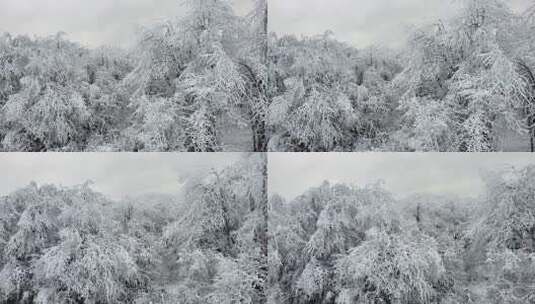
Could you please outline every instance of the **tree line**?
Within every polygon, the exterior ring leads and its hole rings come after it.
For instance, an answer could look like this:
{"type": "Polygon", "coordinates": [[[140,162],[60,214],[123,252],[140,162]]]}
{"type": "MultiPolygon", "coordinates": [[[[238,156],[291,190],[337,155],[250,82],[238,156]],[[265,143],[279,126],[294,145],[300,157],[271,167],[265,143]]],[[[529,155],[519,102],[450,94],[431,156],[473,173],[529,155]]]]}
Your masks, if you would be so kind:
{"type": "Polygon", "coordinates": [[[143,28],[136,39],[136,45],[129,50],[106,47],[89,49],[66,39],[62,33],[48,37],[13,36],[7,33],[0,37],[0,150],[7,151],[265,151],[264,121],[266,102],[266,60],[267,3],[262,0],[254,0],[254,8],[245,16],[237,16],[228,0],[187,0],[185,4],[186,13],[184,17],[160,22],[143,28]],[[241,138],[226,140],[237,143],[231,145],[224,141],[225,132],[233,136],[236,129],[243,130],[241,138]]]}
{"type": "Polygon", "coordinates": [[[357,151],[527,151],[535,149],[535,71],[534,6],[522,12],[514,12],[504,0],[463,0],[457,13],[448,19],[414,29],[404,47],[395,50],[382,47],[357,48],[335,40],[332,33],[309,37],[267,35],[267,4],[265,0],[255,0],[253,9],[245,16],[238,16],[226,0],[188,0],[186,16],[145,27],[139,34],[133,50],[109,48],[88,49],[66,39],[62,34],[41,38],[4,34],[0,40],[0,149],[4,151],[357,151]]]}
{"type": "Polygon", "coordinates": [[[415,195],[402,199],[397,199],[379,184],[362,187],[351,185],[325,183],[288,202],[276,194],[270,200],[269,233],[269,269],[270,303],[305,304],[387,304],[412,304],[425,303],[462,304],[507,303],[512,304],[531,303],[535,300],[535,167],[530,166],[522,169],[509,169],[492,173],[486,177],[486,192],[478,198],[469,199],[455,196],[415,195]]]}
{"type": "Polygon", "coordinates": [[[535,5],[520,14],[512,10],[508,1],[498,0],[463,0],[457,13],[448,19],[413,29],[405,46],[397,50],[376,46],[359,49],[336,40],[331,32],[315,36],[298,38],[292,35],[279,37],[274,34],[270,36],[270,94],[272,101],[269,107],[270,142],[269,149],[275,151],[454,151],[468,152],[505,150],[522,151],[534,151],[535,123],[535,34],[535,5]],[[504,138],[517,136],[517,142],[502,143],[504,138]]]}
{"type": "Polygon", "coordinates": [[[193,303],[266,303],[267,255],[267,231],[266,160],[263,154],[250,154],[228,168],[206,174],[193,174],[186,180],[181,196],[174,196],[155,194],[115,201],[91,189],[90,183],[72,187],[32,184],[0,198],[0,303],[100,304],[115,303],[193,303]]]}

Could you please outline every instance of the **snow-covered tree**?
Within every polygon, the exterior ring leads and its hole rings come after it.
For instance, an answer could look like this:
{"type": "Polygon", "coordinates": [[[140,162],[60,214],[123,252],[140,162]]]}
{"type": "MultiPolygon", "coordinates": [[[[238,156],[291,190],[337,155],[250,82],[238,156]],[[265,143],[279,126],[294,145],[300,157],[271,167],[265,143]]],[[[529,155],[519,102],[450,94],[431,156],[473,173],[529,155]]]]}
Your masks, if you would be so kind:
{"type": "Polygon", "coordinates": [[[535,202],[534,198],[535,190],[534,186],[535,168],[531,166],[520,170],[511,169],[496,173],[493,177],[488,179],[487,198],[487,204],[483,209],[484,215],[474,223],[469,232],[470,248],[470,255],[476,263],[471,263],[471,271],[475,272],[475,277],[480,280],[484,279],[490,282],[480,297],[491,303],[528,303],[535,299],[535,278],[534,274],[535,264],[533,259],[535,250],[535,219],[534,214],[535,202]]]}
{"type": "MultiPolygon", "coordinates": [[[[362,274],[365,281],[366,274],[351,270],[364,260],[353,256],[365,252],[388,255],[392,253],[381,252],[380,245],[371,252],[369,246],[373,247],[379,243],[379,236],[401,243],[406,242],[415,242],[407,253],[401,249],[395,263],[407,263],[411,260],[402,254],[415,255],[423,254],[421,258],[428,258],[429,264],[414,265],[415,277],[429,271],[429,277],[407,278],[408,284],[424,289],[427,296],[436,293],[434,283],[441,279],[442,267],[439,253],[433,240],[414,230],[415,225],[397,215],[394,210],[394,199],[378,185],[362,188],[325,183],[317,188],[313,188],[291,202],[286,202],[278,197],[271,198],[270,220],[270,251],[269,255],[270,271],[269,280],[271,301],[290,303],[365,303],[363,296],[357,301],[358,294],[366,292],[358,277],[362,274]],[[424,244],[431,247],[425,252],[417,249],[424,244]],[[424,280],[427,286],[418,286],[424,280]],[[436,277],[432,272],[437,270],[436,277]]],[[[377,264],[365,266],[371,270],[375,267],[387,267],[390,262],[377,260],[377,264]]],[[[395,279],[406,280],[392,275],[386,284],[396,285],[395,279]]],[[[389,294],[383,300],[395,300],[389,294]]],[[[383,272],[378,272],[377,276],[388,276],[383,272]]],[[[375,286],[375,291],[384,287],[375,286]]]]}
{"type": "Polygon", "coordinates": [[[348,47],[335,41],[327,33],[323,36],[300,41],[292,37],[284,37],[275,42],[270,56],[273,63],[275,76],[276,94],[269,109],[268,123],[276,129],[271,141],[271,150],[313,150],[327,151],[335,149],[335,147],[347,145],[347,133],[355,118],[352,105],[347,94],[347,88],[351,80],[351,73],[345,65],[352,54],[348,47]]]}
{"type": "Polygon", "coordinates": [[[37,49],[26,57],[27,63],[24,67],[24,75],[20,80],[20,90],[14,94],[10,95],[2,109],[3,127],[6,131],[3,140],[3,145],[7,150],[26,151],[38,151],[56,149],[71,146],[74,150],[84,137],[84,131],[90,115],[80,90],[82,76],[77,68],[77,62],[83,54],[78,46],[65,40],[59,35],[37,42],[37,49]]]}
{"type": "Polygon", "coordinates": [[[175,104],[176,118],[174,122],[184,132],[183,149],[191,151],[217,151],[222,149],[221,135],[218,131],[218,124],[224,120],[231,120],[240,127],[249,126],[252,130],[254,151],[264,151],[265,132],[263,125],[266,100],[265,94],[266,78],[264,54],[266,50],[260,42],[265,35],[261,21],[266,5],[264,1],[259,1],[249,16],[241,18],[235,14],[230,3],[222,0],[191,0],[184,3],[188,11],[185,16],[175,21],[168,21],[147,29],[143,33],[139,46],[139,64],[125,80],[125,85],[133,90],[135,99],[141,95],[147,95],[167,98],[175,104]]]}
{"type": "Polygon", "coordinates": [[[496,128],[504,125],[509,129],[519,133],[525,132],[527,125],[522,114],[530,102],[531,95],[528,80],[519,70],[518,57],[511,45],[528,45],[521,40],[520,28],[517,24],[518,16],[511,11],[504,1],[491,1],[465,0],[457,16],[445,23],[439,23],[429,28],[417,31],[412,37],[410,63],[395,81],[401,96],[401,101],[406,127],[403,132],[409,133],[407,147],[417,150],[454,151],[492,151],[498,149],[495,145],[496,128]]]}
{"type": "Polygon", "coordinates": [[[265,155],[251,154],[227,169],[202,177],[197,181],[191,181],[188,185],[187,203],[178,219],[167,226],[163,235],[166,257],[173,265],[169,270],[172,275],[171,283],[173,287],[167,292],[172,299],[190,303],[265,303],[265,281],[267,277],[267,212],[265,155]]]}
{"type": "Polygon", "coordinates": [[[110,303],[119,300],[124,301],[130,296],[128,289],[137,284],[137,267],[133,259],[125,248],[114,240],[113,228],[114,224],[104,211],[111,204],[101,195],[89,189],[87,185],[67,189],[33,184],[5,198],[1,208],[10,212],[2,221],[2,225],[8,232],[9,238],[2,256],[0,275],[2,279],[0,293],[1,301],[27,303],[71,303],[75,301],[86,303],[110,303]]]}
{"type": "Polygon", "coordinates": [[[395,108],[387,85],[398,71],[399,68],[389,50],[382,51],[372,48],[361,51],[335,40],[329,31],[323,35],[298,39],[292,36],[271,37],[270,59],[272,63],[270,74],[271,95],[275,95],[270,105],[267,121],[271,126],[273,133],[269,150],[282,151],[292,150],[301,151],[320,151],[370,149],[368,141],[379,147],[385,143],[385,134],[392,126],[388,118],[395,108]]]}
{"type": "Polygon", "coordinates": [[[8,34],[3,34],[0,39],[0,106],[3,106],[9,97],[20,90],[20,79],[24,76],[24,71],[23,69],[26,63],[27,59],[22,51],[22,48],[29,45],[29,39],[22,37],[13,37],[8,34]]]}
{"type": "Polygon", "coordinates": [[[395,234],[390,234],[376,229],[372,229],[367,232],[366,239],[361,245],[350,250],[349,254],[337,261],[336,269],[341,291],[337,298],[335,303],[431,303],[435,300],[436,292],[435,287],[438,283],[444,270],[441,259],[433,240],[424,236],[413,237],[395,234]]]}

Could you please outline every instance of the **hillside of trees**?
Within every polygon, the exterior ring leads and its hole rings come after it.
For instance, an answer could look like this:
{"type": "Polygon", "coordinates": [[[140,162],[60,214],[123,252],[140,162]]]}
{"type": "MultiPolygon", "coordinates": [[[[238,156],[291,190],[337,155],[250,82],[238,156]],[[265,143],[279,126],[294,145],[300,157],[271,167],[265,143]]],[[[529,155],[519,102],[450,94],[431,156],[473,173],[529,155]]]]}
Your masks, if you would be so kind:
{"type": "Polygon", "coordinates": [[[272,100],[269,109],[270,151],[459,151],[463,152],[486,151],[533,151],[535,132],[535,20],[535,6],[521,13],[514,12],[506,0],[463,0],[458,2],[462,4],[456,14],[448,19],[411,29],[410,37],[404,47],[394,50],[379,46],[359,49],[334,39],[331,32],[312,37],[278,36],[274,34],[269,36],[270,87],[268,93],[272,100]]]}
{"type": "Polygon", "coordinates": [[[265,151],[264,119],[266,106],[267,5],[265,0],[254,0],[254,9],[245,16],[237,16],[228,0],[186,0],[183,8],[177,0],[177,10],[188,9],[184,17],[163,21],[141,29],[136,44],[130,51],[108,47],[89,49],[66,39],[63,33],[46,37],[13,36],[7,33],[0,36],[0,151],[265,151]]]}
{"type": "Polygon", "coordinates": [[[205,175],[191,176],[185,183],[182,196],[150,195],[115,202],[92,190],[89,183],[73,187],[32,184],[6,196],[0,198],[0,303],[83,304],[133,303],[137,304],[214,303],[266,303],[264,286],[267,278],[267,225],[266,160],[263,154],[250,154],[228,168],[205,175]]]}
{"type": "Polygon", "coordinates": [[[269,303],[306,304],[424,304],[522,304],[535,303],[535,166],[522,169],[508,169],[490,174],[486,177],[486,193],[475,199],[465,199],[452,196],[416,195],[403,199],[396,199],[379,184],[365,187],[325,183],[288,202],[276,195],[270,197],[269,230],[269,303]]]}

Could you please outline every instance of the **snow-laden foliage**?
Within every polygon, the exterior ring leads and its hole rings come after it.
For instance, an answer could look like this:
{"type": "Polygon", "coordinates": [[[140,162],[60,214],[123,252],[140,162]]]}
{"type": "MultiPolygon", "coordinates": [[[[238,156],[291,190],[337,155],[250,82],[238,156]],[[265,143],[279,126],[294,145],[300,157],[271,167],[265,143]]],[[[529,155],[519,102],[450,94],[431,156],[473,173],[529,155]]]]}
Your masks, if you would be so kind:
{"type": "MultiPolygon", "coordinates": [[[[137,56],[139,60],[136,67],[126,78],[124,83],[133,93],[133,98],[151,99],[155,97],[167,99],[173,107],[168,109],[171,114],[170,120],[181,133],[174,135],[173,139],[181,144],[178,150],[195,151],[218,151],[222,149],[221,134],[217,127],[219,122],[231,120],[237,128],[251,127],[254,147],[248,147],[243,149],[263,151],[264,139],[259,136],[265,137],[263,127],[266,98],[265,93],[265,55],[259,51],[260,37],[265,36],[264,29],[254,26],[262,16],[262,0],[248,17],[239,17],[234,14],[231,4],[227,1],[188,0],[185,4],[188,12],[184,18],[167,21],[146,29],[140,39],[137,56]]],[[[142,121],[148,120],[144,116],[159,115],[150,111],[138,112],[142,121]]],[[[133,108],[139,108],[144,103],[133,102],[133,108]]],[[[142,140],[140,144],[145,149],[146,142],[142,140]]],[[[139,132],[139,126],[134,129],[139,132]]]]}
{"type": "Polygon", "coordinates": [[[358,138],[363,141],[379,136],[383,115],[389,111],[388,98],[385,92],[386,81],[391,79],[397,68],[395,64],[387,54],[381,54],[377,60],[371,50],[362,53],[342,43],[336,42],[329,32],[320,36],[299,40],[293,37],[272,38],[270,56],[272,62],[271,79],[270,83],[274,96],[269,108],[268,122],[272,127],[274,132],[270,145],[271,150],[321,151],[344,150],[351,150],[354,145],[365,144],[353,142],[358,138]]]}
{"type": "Polygon", "coordinates": [[[5,33],[0,44],[1,61],[5,63],[0,74],[3,79],[3,89],[0,113],[2,120],[0,135],[2,142],[0,149],[18,151],[82,150],[87,148],[88,142],[100,140],[111,135],[118,128],[124,126],[125,110],[124,98],[119,90],[119,81],[130,68],[130,64],[121,51],[106,48],[94,50],[88,50],[67,40],[60,34],[51,37],[31,39],[24,36],[12,37],[5,33]]]}
{"type": "MultiPolygon", "coordinates": [[[[414,146],[415,149],[424,150],[457,151],[495,151],[494,140],[496,125],[503,123],[510,129],[522,134],[529,127],[523,120],[522,109],[531,102],[531,90],[527,80],[518,68],[518,55],[510,47],[519,37],[516,21],[517,17],[500,1],[479,1],[471,0],[466,2],[459,16],[451,22],[437,25],[432,29],[422,31],[414,35],[412,42],[414,54],[418,54],[398,82],[409,81],[410,85],[403,91],[404,98],[420,100],[414,107],[435,109],[435,113],[446,117],[436,120],[449,128],[448,132],[455,136],[431,146],[414,146]]],[[[418,126],[425,117],[418,115],[423,111],[411,110],[410,104],[404,117],[409,125],[406,130],[415,132],[412,136],[424,142],[436,142],[437,135],[420,130],[418,126]]]]}
{"type": "MultiPolygon", "coordinates": [[[[84,76],[81,70],[77,69],[77,62],[83,54],[76,45],[64,40],[59,34],[58,36],[34,42],[34,49],[26,49],[23,45],[21,52],[28,52],[24,65],[24,75],[17,81],[20,87],[19,91],[9,96],[2,109],[3,126],[6,130],[2,143],[6,149],[18,151],[54,149],[78,144],[83,137],[84,130],[88,125],[90,115],[82,95],[82,80],[84,76]]],[[[11,44],[19,45],[17,40],[10,40],[11,44]]]]}
{"type": "Polygon", "coordinates": [[[416,237],[394,235],[373,229],[367,232],[367,240],[357,247],[349,251],[348,255],[338,261],[336,267],[342,290],[342,295],[337,303],[379,303],[383,302],[404,303],[430,303],[436,294],[434,286],[439,280],[444,270],[441,259],[433,240],[424,236],[416,237]]]}
{"type": "MultiPolygon", "coordinates": [[[[353,259],[349,252],[359,253],[358,249],[375,242],[370,231],[378,231],[393,238],[401,238],[400,234],[411,226],[400,221],[393,209],[394,199],[378,185],[362,188],[325,184],[317,188],[313,188],[291,202],[286,203],[277,198],[271,202],[270,225],[270,292],[277,293],[273,297],[284,303],[334,303],[334,301],[342,301],[341,289],[353,288],[350,292],[356,296],[361,282],[356,279],[360,274],[350,272],[354,265],[336,266],[340,263],[364,262],[362,257],[353,259]]],[[[429,254],[438,256],[438,252],[431,250],[429,254]]],[[[421,252],[414,252],[415,256],[421,252]]],[[[369,264],[370,268],[376,267],[369,264]]]]}
{"type": "Polygon", "coordinates": [[[188,179],[184,184],[185,196],[148,195],[121,201],[112,201],[92,190],[89,183],[69,188],[32,184],[0,199],[0,303],[101,303],[163,303],[266,303],[267,257],[267,231],[266,160],[264,155],[250,154],[223,170],[188,179]]]}
{"type": "Polygon", "coordinates": [[[379,47],[357,49],[336,41],[329,32],[321,36],[297,38],[292,36],[270,37],[270,93],[273,97],[269,109],[268,123],[273,127],[269,149],[276,151],[334,151],[383,150],[406,151],[487,151],[521,149],[513,146],[502,146],[499,141],[508,134],[525,140],[523,149],[527,149],[534,130],[535,67],[534,62],[533,8],[521,13],[514,13],[506,0],[461,0],[457,13],[445,20],[413,28],[410,37],[405,46],[395,51],[379,47]]]}
{"type": "Polygon", "coordinates": [[[36,303],[68,303],[74,299],[79,299],[84,302],[91,303],[108,303],[120,301],[127,297],[127,287],[136,286],[137,267],[129,253],[112,239],[107,239],[103,236],[84,235],[73,229],[60,231],[61,242],[56,246],[47,249],[35,264],[35,279],[41,287],[37,295],[36,303]]]}
{"type": "Polygon", "coordinates": [[[531,166],[521,170],[505,170],[492,178],[488,182],[488,201],[485,207],[483,217],[473,224],[468,234],[470,241],[474,244],[471,253],[480,257],[472,266],[479,277],[488,279],[491,283],[484,296],[491,303],[528,303],[535,300],[535,184],[535,168],[531,166]]]}
{"type": "Polygon", "coordinates": [[[1,257],[3,282],[0,292],[3,301],[20,301],[24,303],[31,300],[37,303],[70,303],[76,299],[90,303],[107,301],[111,302],[125,294],[126,282],[135,278],[137,272],[136,267],[128,253],[123,247],[113,241],[113,223],[103,211],[111,204],[105,198],[89,189],[87,185],[67,189],[33,184],[4,198],[2,207],[13,212],[6,218],[2,218],[2,225],[10,231],[9,240],[1,257]]]}
{"type": "Polygon", "coordinates": [[[477,198],[465,199],[453,196],[413,195],[403,199],[395,199],[379,185],[360,188],[355,186],[323,184],[288,202],[275,194],[270,200],[269,227],[269,303],[342,303],[346,304],[369,303],[475,303],[531,303],[534,299],[534,241],[535,205],[534,186],[535,170],[532,166],[522,169],[512,169],[488,174],[486,194],[477,198]]]}
{"type": "Polygon", "coordinates": [[[81,151],[86,150],[113,151],[216,151],[232,149],[236,151],[264,151],[266,142],[264,119],[267,102],[266,93],[267,79],[266,66],[266,1],[256,1],[253,10],[245,16],[238,16],[228,0],[189,0],[179,4],[187,11],[182,17],[147,26],[140,31],[137,43],[130,51],[106,47],[88,49],[65,39],[62,33],[49,37],[31,39],[25,36],[13,37],[6,33],[0,37],[0,150],[17,151],[81,151]],[[234,130],[246,129],[248,138],[237,138],[232,145],[222,141],[225,136],[236,136],[234,130]],[[226,130],[220,130],[220,122],[227,122],[226,130]]]}
{"type": "Polygon", "coordinates": [[[170,263],[171,281],[174,287],[169,292],[173,297],[187,303],[265,303],[264,287],[267,274],[267,224],[266,169],[265,156],[260,154],[251,154],[242,161],[220,172],[215,172],[199,181],[189,184],[187,194],[188,205],[177,220],[168,225],[163,233],[164,249],[166,256],[170,263]]]}

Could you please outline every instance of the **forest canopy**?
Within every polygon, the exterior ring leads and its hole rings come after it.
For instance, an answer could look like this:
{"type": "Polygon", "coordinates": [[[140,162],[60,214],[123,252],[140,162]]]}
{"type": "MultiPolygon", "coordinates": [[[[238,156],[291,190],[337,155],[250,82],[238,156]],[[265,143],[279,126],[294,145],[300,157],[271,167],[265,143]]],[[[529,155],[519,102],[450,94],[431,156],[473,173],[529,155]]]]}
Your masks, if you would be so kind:
{"type": "Polygon", "coordinates": [[[396,198],[380,184],[363,186],[324,183],[289,201],[275,194],[269,202],[269,303],[306,304],[318,303],[331,304],[425,304],[437,303],[448,304],[518,304],[535,303],[535,166],[529,166],[522,169],[505,169],[490,173],[485,177],[486,191],[477,198],[465,198],[448,195],[417,194],[404,198],[396,198]]]}
{"type": "Polygon", "coordinates": [[[13,36],[8,33],[0,35],[0,151],[265,151],[264,129],[266,72],[265,56],[266,52],[267,5],[265,0],[254,0],[253,10],[244,16],[236,15],[229,0],[188,0],[177,2],[177,11],[181,2],[186,12],[183,16],[146,26],[139,32],[136,45],[129,50],[106,47],[89,49],[67,39],[63,33],[46,37],[13,36]]]}
{"type": "Polygon", "coordinates": [[[236,15],[230,0],[186,0],[184,16],[146,26],[138,32],[137,42],[130,50],[105,47],[90,49],[68,40],[62,33],[46,37],[13,36],[7,33],[0,37],[0,151],[184,151],[195,152],[240,151],[432,151],[450,152],[535,151],[535,5],[520,12],[512,10],[508,1],[461,0],[459,9],[449,18],[412,28],[409,37],[402,47],[391,49],[380,45],[358,48],[336,40],[332,32],[306,37],[267,35],[267,0],[251,0],[254,8],[246,15],[236,15]]]}
{"type": "Polygon", "coordinates": [[[453,16],[433,23],[414,27],[403,47],[391,49],[378,45],[362,49],[337,41],[332,32],[314,36],[270,35],[269,72],[271,101],[269,108],[268,123],[270,127],[269,151],[452,151],[459,152],[502,151],[527,151],[535,149],[535,34],[535,5],[522,12],[513,11],[508,0],[462,0],[460,8],[453,16]]]}
{"type": "Polygon", "coordinates": [[[210,303],[266,303],[265,284],[267,276],[267,227],[266,160],[263,154],[244,155],[239,161],[227,168],[206,174],[193,175],[184,183],[182,196],[156,194],[115,201],[93,190],[90,183],[71,187],[32,184],[0,198],[0,303],[100,304],[131,303],[139,304],[210,303]]]}

